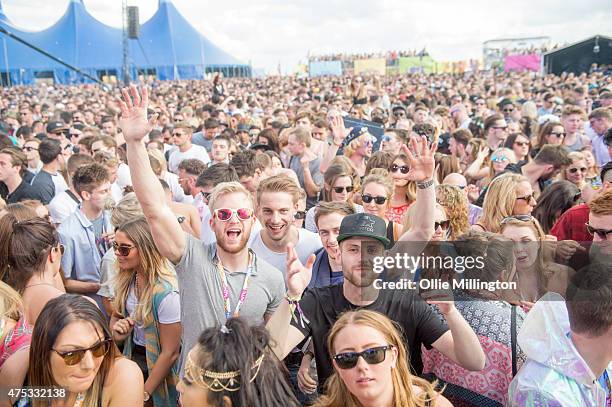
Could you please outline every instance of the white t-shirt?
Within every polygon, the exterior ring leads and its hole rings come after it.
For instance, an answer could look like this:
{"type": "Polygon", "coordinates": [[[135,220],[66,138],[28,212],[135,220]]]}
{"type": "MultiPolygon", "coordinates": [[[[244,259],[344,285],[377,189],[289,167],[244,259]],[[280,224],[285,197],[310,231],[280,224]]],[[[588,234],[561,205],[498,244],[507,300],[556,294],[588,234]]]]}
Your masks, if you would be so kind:
{"type": "Polygon", "coordinates": [[[54,197],[62,193],[69,188],[64,178],[60,173],[55,173],[57,174],[51,174],[51,177],[54,184],[55,190],[55,192],[54,197]]]}
{"type": "Polygon", "coordinates": [[[177,175],[168,171],[164,171],[163,178],[169,186],[172,194],[173,201],[182,203],[191,204],[193,201],[193,197],[190,195],[185,195],[183,190],[179,183],[177,175]]]}
{"type": "Polygon", "coordinates": [[[117,170],[117,178],[115,182],[119,187],[121,191],[127,186],[132,186],[132,182],[130,173],[129,166],[124,163],[120,163],[117,170]]]}
{"type": "MultiPolygon", "coordinates": [[[[166,296],[161,302],[157,311],[160,324],[170,324],[180,322],[180,297],[178,291],[173,291],[166,296]]],[[[140,324],[136,323],[134,326],[134,332],[133,339],[135,344],[142,346],[146,346],[144,330],[140,324]]],[[[131,316],[136,308],[137,301],[134,292],[134,285],[133,283],[129,290],[126,306],[126,310],[131,316]]]]}
{"type": "MultiPolygon", "coordinates": [[[[258,233],[252,233],[249,243],[249,247],[255,252],[258,257],[263,259],[270,264],[279,270],[285,275],[286,271],[286,251],[279,253],[271,251],[264,243],[261,236],[262,232],[258,233]]],[[[304,264],[305,264],[309,256],[322,247],[322,244],[319,235],[304,229],[298,229],[299,233],[299,239],[295,248],[299,259],[304,264]]]]}
{"type": "Polygon", "coordinates": [[[70,196],[66,190],[65,190],[59,194],[56,194],[47,207],[53,223],[60,224],[73,213],[77,210],[79,204],[70,196]]]}
{"type": "Polygon", "coordinates": [[[209,164],[210,160],[209,156],[205,148],[198,145],[192,145],[191,148],[184,152],[181,152],[178,148],[174,148],[171,152],[168,162],[168,166],[170,171],[176,174],[178,173],[178,167],[181,162],[186,159],[190,159],[194,158],[200,160],[205,164],[209,164]]]}

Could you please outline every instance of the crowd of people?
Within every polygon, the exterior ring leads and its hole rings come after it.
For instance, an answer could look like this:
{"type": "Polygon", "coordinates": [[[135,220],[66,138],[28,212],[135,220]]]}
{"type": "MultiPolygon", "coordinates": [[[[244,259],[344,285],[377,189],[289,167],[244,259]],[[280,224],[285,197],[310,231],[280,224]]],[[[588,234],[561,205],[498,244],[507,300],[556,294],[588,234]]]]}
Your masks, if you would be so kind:
{"type": "Polygon", "coordinates": [[[407,50],[399,51],[395,50],[383,52],[371,53],[338,53],[319,55],[309,55],[308,58],[309,62],[332,61],[339,61],[352,63],[356,60],[379,58],[383,58],[391,62],[395,61],[401,57],[416,57],[414,56],[423,57],[429,55],[425,48],[421,51],[413,50],[407,50]]]}
{"type": "Polygon", "coordinates": [[[94,85],[3,88],[0,105],[0,406],[336,406],[610,406],[612,363],[612,76],[594,73],[538,76],[531,73],[493,73],[305,78],[284,77],[227,79],[216,75],[213,81],[151,82],[108,90],[94,85]],[[420,259],[421,263],[401,264],[405,258],[420,259]]]}

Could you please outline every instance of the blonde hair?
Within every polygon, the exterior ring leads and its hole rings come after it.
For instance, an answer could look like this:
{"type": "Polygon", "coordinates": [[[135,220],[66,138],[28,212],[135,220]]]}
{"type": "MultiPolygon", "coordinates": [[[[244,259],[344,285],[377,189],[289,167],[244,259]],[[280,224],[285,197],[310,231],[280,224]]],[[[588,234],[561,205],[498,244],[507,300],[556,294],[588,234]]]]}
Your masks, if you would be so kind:
{"type": "MultiPolygon", "coordinates": [[[[585,157],[583,153],[574,151],[568,154],[568,158],[572,161],[570,165],[574,163],[576,161],[581,161],[579,160],[585,161],[585,168],[586,166],[588,171],[588,169],[585,157]]],[[[560,172],[559,177],[560,180],[567,180],[567,174],[568,168],[566,167],[560,172]]],[[[587,175],[589,174],[585,174],[585,176],[587,175]]]]}
{"type": "MultiPolygon", "coordinates": [[[[138,251],[139,261],[138,269],[144,274],[146,282],[144,290],[137,299],[137,304],[134,314],[134,319],[147,326],[153,322],[152,305],[153,286],[160,280],[164,280],[170,283],[173,287],[177,288],[176,276],[167,259],[160,254],[155,244],[146,218],[140,217],[124,223],[116,229],[123,232],[134,245],[138,251]]],[[[136,269],[123,269],[119,268],[115,277],[115,297],[113,301],[113,308],[123,316],[127,316],[126,304],[131,285],[136,277],[136,269]]]]}
{"type": "Polygon", "coordinates": [[[261,181],[257,189],[256,198],[258,206],[260,204],[263,194],[268,192],[275,193],[282,192],[291,195],[293,204],[299,203],[301,192],[301,188],[297,185],[295,181],[282,175],[277,175],[261,181]]]}
{"type": "Polygon", "coordinates": [[[9,318],[15,321],[18,321],[22,315],[23,305],[21,298],[18,292],[14,290],[11,286],[0,280],[0,319],[9,318]]]}
{"type": "Polygon", "coordinates": [[[362,143],[366,141],[371,137],[370,133],[366,132],[350,142],[349,143],[348,145],[344,147],[344,154],[347,158],[348,157],[352,156],[362,143]]]}
{"type": "Polygon", "coordinates": [[[502,147],[497,149],[491,154],[489,164],[489,172],[488,176],[484,181],[483,186],[488,185],[495,176],[494,163],[492,157],[497,155],[502,154],[509,158],[509,164],[517,162],[516,156],[513,150],[505,147],[502,147]]]}
{"type": "Polygon", "coordinates": [[[235,181],[233,182],[225,182],[221,183],[214,187],[209,198],[209,207],[211,212],[214,212],[219,199],[225,195],[233,193],[241,193],[245,195],[247,199],[246,198],[252,209],[254,206],[252,197],[248,190],[240,183],[235,181]]]}
{"type": "MultiPolygon", "coordinates": [[[[416,209],[415,205],[411,205],[406,211],[403,216],[402,227],[404,231],[408,231],[411,227],[414,222],[414,218],[416,215],[416,209]]],[[[436,210],[443,212],[448,219],[447,213],[444,207],[441,204],[437,203],[434,206],[436,210]]]]}
{"type": "Polygon", "coordinates": [[[143,216],[143,212],[140,203],[137,198],[135,192],[130,192],[122,197],[122,198],[115,206],[112,211],[111,216],[111,223],[114,227],[118,227],[124,223],[128,221],[137,217],[143,216]]]}
{"type": "MultiPolygon", "coordinates": [[[[373,328],[384,336],[388,344],[397,349],[397,360],[395,368],[391,370],[393,389],[393,406],[409,406],[420,407],[428,405],[438,397],[434,384],[411,374],[409,367],[409,362],[404,340],[401,333],[401,327],[382,314],[374,311],[360,309],[362,310],[344,312],[334,324],[330,331],[327,342],[329,353],[333,356],[335,342],[338,335],[345,327],[352,325],[359,325],[373,328]],[[414,385],[423,391],[417,395],[413,389],[414,385]]],[[[336,369],[326,383],[326,392],[314,406],[321,407],[357,407],[361,406],[360,402],[349,390],[340,377],[336,369]]]]}
{"type": "Polygon", "coordinates": [[[152,168],[154,172],[158,177],[162,175],[165,170],[166,172],[167,166],[167,162],[163,154],[160,150],[154,149],[148,151],[149,160],[152,168]]]}
{"type": "Polygon", "coordinates": [[[521,175],[512,173],[506,173],[496,178],[490,183],[483,202],[483,213],[479,221],[486,231],[497,233],[500,231],[500,224],[503,219],[512,215],[517,196],[516,187],[520,182],[529,182],[527,178],[521,175]]]}
{"type": "Polygon", "coordinates": [[[387,170],[379,168],[376,168],[371,171],[369,175],[365,177],[361,188],[362,194],[367,185],[371,183],[375,183],[381,185],[385,188],[387,195],[387,205],[392,197],[394,188],[394,183],[387,170]]]}
{"type": "Polygon", "coordinates": [[[456,186],[443,184],[436,186],[436,197],[437,203],[443,207],[450,223],[450,233],[449,240],[455,240],[459,236],[465,232],[468,231],[470,226],[468,217],[469,207],[467,198],[464,192],[456,186]]]}

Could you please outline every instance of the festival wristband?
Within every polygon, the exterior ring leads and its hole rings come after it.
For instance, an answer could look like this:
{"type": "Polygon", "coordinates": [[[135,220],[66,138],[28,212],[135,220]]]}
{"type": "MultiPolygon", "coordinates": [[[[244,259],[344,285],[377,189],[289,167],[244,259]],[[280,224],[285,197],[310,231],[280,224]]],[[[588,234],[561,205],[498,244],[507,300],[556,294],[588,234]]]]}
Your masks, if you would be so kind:
{"type": "Polygon", "coordinates": [[[416,182],[417,187],[420,189],[426,189],[434,185],[434,183],[433,179],[428,179],[430,180],[420,182],[416,182]]]}

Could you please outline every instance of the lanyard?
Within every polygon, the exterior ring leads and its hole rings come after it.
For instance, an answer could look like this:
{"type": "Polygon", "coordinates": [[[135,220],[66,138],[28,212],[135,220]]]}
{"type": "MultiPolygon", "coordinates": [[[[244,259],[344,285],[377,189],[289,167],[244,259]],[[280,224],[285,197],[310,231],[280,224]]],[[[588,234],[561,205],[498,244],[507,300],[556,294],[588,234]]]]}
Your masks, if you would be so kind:
{"type": "Polygon", "coordinates": [[[248,287],[249,279],[252,274],[253,268],[253,256],[251,252],[249,252],[249,261],[247,271],[242,289],[241,289],[236,307],[233,313],[231,311],[230,290],[227,281],[222,263],[219,257],[217,256],[218,263],[217,264],[217,269],[219,273],[221,281],[221,289],[224,305],[226,320],[234,316],[239,316],[239,311],[246,298],[248,287]]]}

